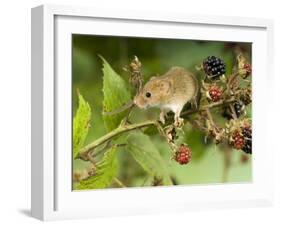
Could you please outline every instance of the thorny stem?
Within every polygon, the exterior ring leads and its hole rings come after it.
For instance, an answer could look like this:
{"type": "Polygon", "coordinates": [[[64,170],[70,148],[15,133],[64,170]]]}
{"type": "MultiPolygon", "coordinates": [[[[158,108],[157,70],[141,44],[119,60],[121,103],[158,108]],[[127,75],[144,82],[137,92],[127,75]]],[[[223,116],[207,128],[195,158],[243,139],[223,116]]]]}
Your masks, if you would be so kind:
{"type": "MultiPolygon", "coordinates": [[[[120,126],[108,133],[82,148],[79,153],[80,153],[78,157],[79,158],[85,161],[90,161],[89,157],[89,153],[96,148],[105,143],[109,141],[113,138],[119,136],[124,133],[127,132],[138,129],[144,128],[152,125],[157,127],[156,128],[160,131],[158,132],[165,137],[166,137],[165,131],[164,130],[159,122],[155,120],[150,120],[139,123],[133,124],[127,125],[129,124],[121,124],[120,126]]],[[[236,100],[232,97],[231,99],[210,104],[203,105],[203,106],[198,109],[194,110],[189,110],[182,113],[181,116],[185,116],[193,114],[199,112],[204,111],[207,109],[218,107],[224,105],[231,103],[236,100]]],[[[170,141],[168,143],[172,150],[173,149],[173,145],[170,141]]]]}
{"type": "Polygon", "coordinates": [[[230,78],[228,84],[231,85],[239,75],[238,71],[237,73],[233,74],[230,78]]]}
{"type": "Polygon", "coordinates": [[[208,132],[208,129],[205,127],[199,122],[197,121],[199,120],[191,120],[191,119],[187,117],[186,119],[193,127],[198,129],[206,133],[208,132]]]}
{"type": "MultiPolygon", "coordinates": [[[[87,171],[87,176],[82,177],[84,178],[79,179],[79,181],[85,180],[90,177],[95,175],[96,170],[96,166],[92,165],[92,168],[87,171]]],[[[116,177],[114,177],[113,180],[119,187],[125,188],[126,186],[125,184],[116,177]]]]}
{"type": "Polygon", "coordinates": [[[115,137],[120,135],[123,133],[140,128],[146,127],[151,125],[155,125],[157,121],[153,121],[149,120],[141,123],[139,123],[128,125],[123,125],[118,127],[112,131],[103,136],[99,138],[93,142],[87,145],[83,148],[80,151],[79,158],[81,158],[83,160],[88,161],[88,153],[92,150],[110,140],[115,137]]]}
{"type": "Polygon", "coordinates": [[[212,116],[209,108],[207,108],[206,111],[207,116],[209,120],[213,127],[214,125],[215,127],[215,124],[212,116]]]}
{"type": "Polygon", "coordinates": [[[128,110],[128,113],[125,119],[125,122],[128,123],[130,117],[133,109],[135,107],[134,103],[133,106],[132,104],[128,110]]]}
{"type": "Polygon", "coordinates": [[[170,148],[170,150],[174,150],[175,148],[174,143],[169,139],[168,138],[163,128],[159,122],[157,122],[156,126],[160,134],[164,137],[165,137],[168,144],[170,148]]]}
{"type": "Polygon", "coordinates": [[[230,104],[231,103],[235,102],[235,98],[233,97],[225,101],[223,100],[213,103],[204,105],[198,109],[193,109],[185,111],[181,113],[181,117],[183,117],[187,115],[189,115],[200,112],[205,111],[208,109],[219,107],[230,104]]]}
{"type": "Polygon", "coordinates": [[[96,171],[97,167],[96,168],[96,163],[94,157],[92,156],[91,155],[89,152],[87,156],[89,160],[92,164],[92,168],[94,172],[96,171]]]}
{"type": "Polygon", "coordinates": [[[102,149],[96,150],[93,154],[93,150],[88,153],[88,157],[90,157],[94,158],[100,154],[105,150],[109,148],[110,146],[111,148],[111,142],[110,140],[106,142],[105,143],[104,147],[100,148],[102,149]]]}
{"type": "Polygon", "coordinates": [[[222,91],[225,92],[226,91],[229,95],[231,88],[231,86],[232,84],[239,75],[239,73],[237,72],[229,76],[229,78],[226,84],[226,86],[224,90],[222,91]]]}

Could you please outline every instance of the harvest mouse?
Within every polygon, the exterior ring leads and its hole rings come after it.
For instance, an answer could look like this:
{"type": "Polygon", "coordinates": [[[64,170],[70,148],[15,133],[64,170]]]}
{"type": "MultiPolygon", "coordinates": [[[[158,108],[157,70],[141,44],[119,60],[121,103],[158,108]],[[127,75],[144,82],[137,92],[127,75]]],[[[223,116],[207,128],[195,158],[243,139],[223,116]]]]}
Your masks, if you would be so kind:
{"type": "Polygon", "coordinates": [[[161,109],[160,120],[164,125],[165,121],[165,115],[170,111],[175,112],[174,121],[176,126],[181,126],[183,122],[183,118],[180,118],[180,114],[184,106],[187,102],[191,102],[196,104],[196,98],[198,90],[198,81],[194,75],[181,67],[172,67],[168,72],[161,76],[153,77],[146,83],[142,89],[134,99],[134,104],[140,108],[157,107],[161,109]]]}

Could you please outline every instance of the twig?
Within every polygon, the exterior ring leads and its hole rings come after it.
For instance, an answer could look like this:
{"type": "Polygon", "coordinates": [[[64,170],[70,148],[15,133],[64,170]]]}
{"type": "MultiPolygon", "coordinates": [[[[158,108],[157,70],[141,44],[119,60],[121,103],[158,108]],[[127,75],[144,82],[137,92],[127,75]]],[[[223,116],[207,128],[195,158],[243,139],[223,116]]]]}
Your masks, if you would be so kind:
{"type": "Polygon", "coordinates": [[[231,113],[233,118],[233,119],[237,119],[238,117],[234,107],[233,104],[230,104],[231,113]]]}
{"type": "Polygon", "coordinates": [[[214,108],[230,104],[231,103],[235,102],[235,98],[233,97],[225,101],[224,100],[209,104],[204,105],[198,109],[193,109],[185,111],[181,113],[181,117],[187,115],[189,115],[203,111],[206,111],[206,109],[214,108]]]}
{"type": "Polygon", "coordinates": [[[127,123],[128,122],[131,115],[132,111],[135,106],[134,104],[130,106],[128,110],[128,112],[125,118],[125,122],[127,123]]]}
{"type": "MultiPolygon", "coordinates": [[[[160,134],[166,137],[165,131],[163,129],[161,125],[158,121],[154,120],[149,120],[144,122],[133,124],[127,125],[129,124],[122,124],[118,127],[110,132],[101,137],[89,144],[84,147],[84,148],[80,149],[78,157],[79,158],[85,161],[89,161],[89,158],[88,153],[96,148],[101,145],[105,143],[115,137],[119,136],[124,133],[127,132],[138,129],[146,127],[153,125],[154,126],[159,130],[160,134]]],[[[214,108],[217,107],[229,104],[235,101],[234,97],[226,101],[222,101],[201,106],[199,109],[191,110],[186,111],[181,114],[182,116],[186,115],[190,115],[199,112],[206,111],[206,109],[214,108]]],[[[168,142],[171,148],[172,150],[173,148],[172,143],[168,142]]]]}
{"type": "Polygon", "coordinates": [[[206,133],[208,132],[208,129],[205,127],[200,123],[199,122],[198,120],[193,120],[188,117],[188,118],[185,119],[193,126],[193,127],[198,129],[206,133]]]}
{"type": "Polygon", "coordinates": [[[168,137],[165,131],[162,127],[160,123],[158,122],[157,121],[156,126],[160,134],[164,137],[165,137],[168,144],[170,148],[170,150],[174,151],[175,149],[175,145],[168,137]]]}
{"type": "Polygon", "coordinates": [[[206,111],[207,116],[212,126],[216,127],[215,123],[212,116],[209,108],[207,108],[206,111]]]}
{"type": "Polygon", "coordinates": [[[88,161],[88,153],[92,150],[110,140],[115,137],[120,135],[123,133],[140,128],[146,127],[151,125],[155,125],[157,121],[153,121],[149,120],[144,122],[130,125],[124,125],[120,126],[103,136],[99,138],[93,142],[87,145],[83,148],[80,151],[80,153],[78,157],[86,161],[88,161]]]}

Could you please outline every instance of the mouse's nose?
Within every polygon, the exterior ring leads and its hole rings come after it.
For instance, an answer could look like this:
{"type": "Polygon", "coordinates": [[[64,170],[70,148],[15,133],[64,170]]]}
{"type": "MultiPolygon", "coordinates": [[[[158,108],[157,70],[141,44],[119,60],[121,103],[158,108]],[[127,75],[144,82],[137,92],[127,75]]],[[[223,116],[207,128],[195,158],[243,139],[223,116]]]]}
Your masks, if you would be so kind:
{"type": "Polygon", "coordinates": [[[138,95],[139,96],[136,96],[133,100],[133,102],[137,107],[142,108],[143,102],[143,101],[142,97],[138,95]]]}

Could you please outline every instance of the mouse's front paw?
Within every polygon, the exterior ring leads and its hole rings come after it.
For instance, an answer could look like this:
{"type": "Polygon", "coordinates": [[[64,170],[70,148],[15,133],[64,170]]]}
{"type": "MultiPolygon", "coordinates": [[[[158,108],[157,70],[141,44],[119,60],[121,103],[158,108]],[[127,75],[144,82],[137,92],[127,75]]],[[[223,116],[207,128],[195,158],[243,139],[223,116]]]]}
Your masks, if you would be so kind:
{"type": "Polygon", "coordinates": [[[166,119],[165,120],[166,115],[166,112],[165,111],[161,111],[160,115],[159,116],[159,120],[164,126],[166,119]]]}
{"type": "Polygon", "coordinates": [[[183,127],[184,123],[184,119],[182,118],[176,118],[174,122],[174,126],[178,128],[179,128],[183,127]]]}
{"type": "Polygon", "coordinates": [[[162,115],[160,115],[159,120],[164,126],[165,123],[165,117],[162,115]]]}

